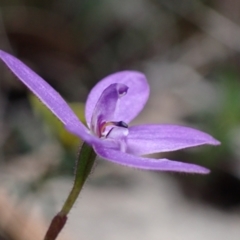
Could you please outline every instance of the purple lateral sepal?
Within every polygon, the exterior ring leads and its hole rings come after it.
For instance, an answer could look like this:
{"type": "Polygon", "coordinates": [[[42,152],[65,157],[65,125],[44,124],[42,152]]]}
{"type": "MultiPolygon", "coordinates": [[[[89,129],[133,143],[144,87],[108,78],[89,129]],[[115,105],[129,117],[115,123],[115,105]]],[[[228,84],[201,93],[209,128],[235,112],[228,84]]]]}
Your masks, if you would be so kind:
{"type": "Polygon", "coordinates": [[[0,57],[3,61],[16,76],[23,83],[43,102],[64,125],[66,129],[91,145],[97,154],[102,158],[118,164],[139,169],[182,172],[206,174],[210,171],[203,167],[197,165],[164,159],[157,159],[142,157],[142,155],[161,152],[167,152],[206,144],[218,145],[221,143],[208,134],[192,128],[174,125],[141,125],[128,127],[128,123],[137,116],[144,106],[149,96],[149,86],[145,77],[142,73],[135,71],[124,71],[115,73],[108,76],[95,85],[91,91],[86,102],[85,115],[88,128],[84,126],[62,97],[44,80],[18,59],[7,53],[0,50],[0,57]]]}

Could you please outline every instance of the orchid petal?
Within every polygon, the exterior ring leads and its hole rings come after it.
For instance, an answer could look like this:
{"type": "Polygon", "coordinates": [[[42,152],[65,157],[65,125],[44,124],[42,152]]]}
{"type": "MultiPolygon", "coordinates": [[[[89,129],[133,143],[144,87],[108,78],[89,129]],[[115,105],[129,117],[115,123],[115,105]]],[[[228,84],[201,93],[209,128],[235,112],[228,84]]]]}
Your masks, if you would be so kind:
{"type": "Polygon", "coordinates": [[[110,121],[112,121],[114,118],[115,111],[117,107],[118,100],[127,93],[128,88],[127,86],[123,84],[116,83],[108,86],[102,93],[96,105],[92,115],[91,124],[91,128],[96,135],[100,137],[101,135],[101,124],[110,121]]]}
{"type": "Polygon", "coordinates": [[[78,118],[62,97],[46,82],[39,76],[23,63],[19,60],[11,55],[5,52],[0,50],[0,57],[10,69],[29,89],[46,105],[65,126],[72,133],[77,135],[87,142],[91,141],[92,137],[88,132],[87,128],[80,122],[78,118]]]}
{"type": "Polygon", "coordinates": [[[115,112],[115,119],[111,119],[114,121],[123,121],[128,123],[137,116],[144,106],[148,98],[149,94],[149,86],[145,77],[143,74],[135,71],[123,71],[107,76],[97,84],[94,87],[90,92],[86,104],[85,112],[86,122],[90,128],[91,119],[96,105],[103,91],[110,85],[114,83],[120,83],[129,87],[128,92],[124,98],[120,99],[117,108],[115,112]]]}
{"type": "Polygon", "coordinates": [[[221,144],[211,136],[205,133],[198,130],[182,126],[172,125],[163,125],[143,125],[133,126],[129,128],[129,133],[127,137],[127,152],[136,155],[141,155],[155,153],[160,152],[164,152],[173,151],[190,147],[194,147],[200,145],[206,144],[213,145],[217,145],[221,144]]]}
{"type": "Polygon", "coordinates": [[[100,145],[94,147],[95,150],[98,155],[103,158],[112,162],[129,167],[132,167],[140,169],[152,170],[171,171],[194,173],[205,174],[209,173],[209,170],[203,167],[197,165],[173,161],[166,159],[159,159],[145,158],[132,155],[112,149],[106,148],[104,148],[100,145]]]}

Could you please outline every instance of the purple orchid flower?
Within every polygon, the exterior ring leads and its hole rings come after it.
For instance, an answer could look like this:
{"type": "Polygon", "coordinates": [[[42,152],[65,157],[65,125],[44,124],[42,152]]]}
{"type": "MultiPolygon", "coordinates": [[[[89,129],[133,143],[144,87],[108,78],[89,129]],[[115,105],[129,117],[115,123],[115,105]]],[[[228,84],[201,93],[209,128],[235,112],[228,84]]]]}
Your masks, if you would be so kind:
{"type": "Polygon", "coordinates": [[[0,57],[15,75],[46,105],[64,125],[67,130],[80,138],[92,146],[98,156],[115,163],[131,167],[142,169],[199,173],[205,174],[210,171],[202,166],[164,159],[143,158],[142,155],[161,152],[167,152],[205,144],[216,145],[221,144],[211,136],[198,130],[182,126],[170,125],[140,125],[128,127],[129,122],[137,116],[144,106],[149,96],[149,86],[145,77],[143,74],[135,71],[124,71],[113,74],[106,77],[102,80],[91,90],[86,103],[85,115],[88,128],[80,122],[75,114],[59,94],[46,82],[39,76],[19,60],[5,52],[0,51],[0,57]]]}

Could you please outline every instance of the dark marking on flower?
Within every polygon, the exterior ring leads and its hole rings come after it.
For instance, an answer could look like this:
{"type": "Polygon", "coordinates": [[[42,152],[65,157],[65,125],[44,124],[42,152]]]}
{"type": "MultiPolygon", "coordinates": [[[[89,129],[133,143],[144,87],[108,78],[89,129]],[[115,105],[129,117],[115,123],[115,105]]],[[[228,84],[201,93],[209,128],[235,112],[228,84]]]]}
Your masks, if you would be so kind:
{"type": "Polygon", "coordinates": [[[128,128],[127,122],[126,124],[124,121],[114,122],[116,121],[111,121],[109,122],[105,122],[101,125],[100,129],[100,133],[99,137],[103,137],[105,135],[105,136],[109,135],[109,134],[112,129],[111,128],[107,134],[104,134],[103,134],[106,129],[106,127],[112,126],[114,129],[114,126],[119,127],[128,128]]]}
{"type": "Polygon", "coordinates": [[[128,124],[123,121],[120,121],[116,123],[116,126],[127,128],[128,128],[128,124]]]}

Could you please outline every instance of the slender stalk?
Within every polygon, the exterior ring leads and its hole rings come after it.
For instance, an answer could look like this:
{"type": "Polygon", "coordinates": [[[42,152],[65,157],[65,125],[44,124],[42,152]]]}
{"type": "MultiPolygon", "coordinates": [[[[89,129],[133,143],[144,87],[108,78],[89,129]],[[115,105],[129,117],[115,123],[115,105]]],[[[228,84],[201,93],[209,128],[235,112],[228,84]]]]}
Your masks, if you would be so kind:
{"type": "Polygon", "coordinates": [[[68,214],[76,200],[87,178],[90,173],[93,166],[96,155],[92,148],[92,147],[85,143],[83,143],[79,156],[79,157],[76,163],[75,172],[75,179],[73,187],[59,214],[64,216],[68,214]]]}
{"type": "Polygon", "coordinates": [[[76,162],[75,171],[75,176],[74,183],[73,187],[66,200],[61,210],[53,219],[45,236],[44,240],[55,240],[67,221],[67,216],[74,204],[79,195],[84,184],[91,171],[92,168],[96,157],[96,155],[91,146],[84,142],[80,151],[79,156],[76,162]]]}

